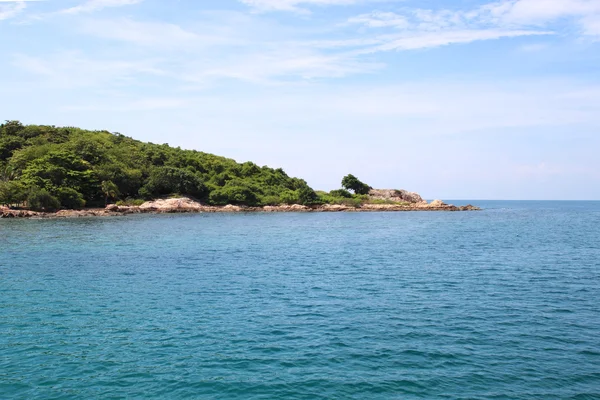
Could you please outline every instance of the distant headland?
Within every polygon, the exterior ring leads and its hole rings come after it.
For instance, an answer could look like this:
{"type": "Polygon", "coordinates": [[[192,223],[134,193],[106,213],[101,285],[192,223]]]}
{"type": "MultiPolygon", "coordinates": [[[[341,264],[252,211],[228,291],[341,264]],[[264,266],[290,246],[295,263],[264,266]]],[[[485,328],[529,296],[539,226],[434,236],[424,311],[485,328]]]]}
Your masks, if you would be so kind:
{"type": "Polygon", "coordinates": [[[261,167],[251,162],[239,163],[231,159],[193,150],[184,150],[164,144],[145,143],[120,134],[103,131],[90,131],[77,128],[34,125],[24,125],[17,121],[7,121],[0,125],[0,217],[68,217],[121,215],[139,213],[211,212],[313,212],[356,211],[462,211],[479,209],[472,206],[455,207],[437,200],[427,204],[418,194],[402,190],[380,190],[372,188],[351,174],[342,179],[341,188],[329,192],[315,191],[302,179],[288,176],[281,168],[261,167]]]}

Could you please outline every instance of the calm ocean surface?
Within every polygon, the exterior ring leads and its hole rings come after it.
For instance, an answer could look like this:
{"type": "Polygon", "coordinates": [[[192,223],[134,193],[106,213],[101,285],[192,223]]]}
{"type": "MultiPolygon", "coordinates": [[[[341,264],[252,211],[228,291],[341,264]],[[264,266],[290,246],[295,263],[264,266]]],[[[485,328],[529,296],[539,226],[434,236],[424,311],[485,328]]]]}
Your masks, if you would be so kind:
{"type": "Polygon", "coordinates": [[[476,202],[487,210],[467,213],[385,213],[201,215],[138,216],[71,220],[0,220],[0,399],[185,398],[244,399],[600,399],[600,202],[476,202]]]}

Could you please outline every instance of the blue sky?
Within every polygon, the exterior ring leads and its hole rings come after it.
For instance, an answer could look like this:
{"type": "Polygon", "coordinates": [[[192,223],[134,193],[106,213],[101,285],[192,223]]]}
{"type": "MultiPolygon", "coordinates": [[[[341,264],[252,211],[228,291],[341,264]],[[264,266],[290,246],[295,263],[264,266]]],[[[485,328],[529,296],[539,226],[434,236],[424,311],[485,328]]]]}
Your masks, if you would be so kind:
{"type": "Polygon", "coordinates": [[[19,119],[25,123],[77,126],[90,129],[105,129],[143,140],[195,149],[284,169],[291,175],[304,177],[313,188],[336,189],[343,175],[351,172],[374,187],[416,190],[428,198],[466,199],[600,199],[600,0],[220,0],[78,0],[0,1],[0,119],[19,119]]]}

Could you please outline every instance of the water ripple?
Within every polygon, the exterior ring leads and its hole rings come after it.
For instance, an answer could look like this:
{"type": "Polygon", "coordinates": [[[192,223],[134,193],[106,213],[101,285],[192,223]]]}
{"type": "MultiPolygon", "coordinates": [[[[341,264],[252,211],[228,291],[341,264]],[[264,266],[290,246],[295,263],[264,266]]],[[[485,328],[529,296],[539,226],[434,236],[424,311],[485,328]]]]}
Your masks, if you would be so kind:
{"type": "Polygon", "coordinates": [[[176,215],[45,221],[0,220],[0,398],[21,399],[118,398],[229,399],[600,399],[600,203],[506,203],[482,204],[487,211],[475,213],[176,215]]]}

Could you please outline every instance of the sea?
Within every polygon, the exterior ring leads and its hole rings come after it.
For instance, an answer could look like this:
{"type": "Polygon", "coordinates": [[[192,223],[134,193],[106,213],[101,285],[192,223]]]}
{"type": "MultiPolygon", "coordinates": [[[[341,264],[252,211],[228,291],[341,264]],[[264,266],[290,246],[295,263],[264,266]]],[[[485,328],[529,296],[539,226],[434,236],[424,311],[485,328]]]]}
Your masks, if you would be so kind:
{"type": "Polygon", "coordinates": [[[568,399],[600,399],[600,202],[546,202],[472,201],[484,209],[478,212],[318,213],[177,214],[53,220],[0,219],[0,399],[568,399]]]}

